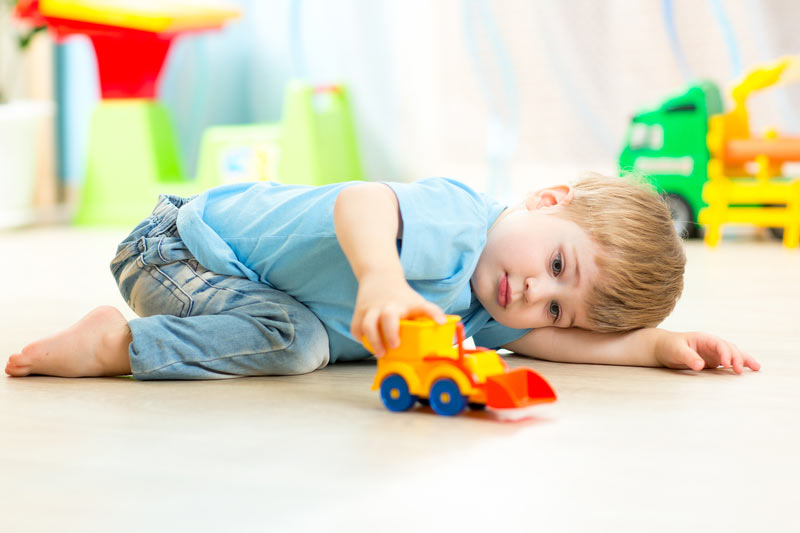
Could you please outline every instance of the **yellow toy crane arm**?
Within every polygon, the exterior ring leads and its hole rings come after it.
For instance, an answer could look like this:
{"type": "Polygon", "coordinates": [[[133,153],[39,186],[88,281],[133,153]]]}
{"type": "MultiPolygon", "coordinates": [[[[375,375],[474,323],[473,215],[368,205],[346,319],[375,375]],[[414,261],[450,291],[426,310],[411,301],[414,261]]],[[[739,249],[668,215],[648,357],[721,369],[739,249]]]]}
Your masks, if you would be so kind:
{"type": "Polygon", "coordinates": [[[725,139],[738,138],[749,138],[751,135],[746,101],[751,93],[779,84],[788,83],[800,79],[800,55],[786,56],[775,61],[757,66],[746,73],[740,81],[732,88],[731,93],[734,105],[731,111],[720,117],[710,117],[709,146],[713,150],[713,146],[721,147],[725,139]]]}
{"type": "Polygon", "coordinates": [[[742,105],[751,93],[760,90],[779,84],[791,83],[800,79],[800,55],[786,56],[772,62],[761,65],[749,71],[732,89],[732,97],[737,106],[742,105]]]}

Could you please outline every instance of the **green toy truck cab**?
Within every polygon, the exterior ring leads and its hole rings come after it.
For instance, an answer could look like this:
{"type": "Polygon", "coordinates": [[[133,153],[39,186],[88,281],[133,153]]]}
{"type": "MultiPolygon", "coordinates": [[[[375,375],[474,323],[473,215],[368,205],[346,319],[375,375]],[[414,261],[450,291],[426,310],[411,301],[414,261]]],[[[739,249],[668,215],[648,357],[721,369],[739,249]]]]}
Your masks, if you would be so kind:
{"type": "Polygon", "coordinates": [[[683,93],[669,98],[656,108],[640,111],[632,117],[626,136],[626,142],[619,158],[620,169],[624,172],[632,171],[649,179],[658,191],[666,197],[670,205],[677,230],[685,237],[694,237],[698,235],[697,217],[700,209],[706,206],[702,199],[702,190],[707,178],[707,166],[709,155],[706,139],[708,127],[708,117],[723,112],[722,99],[717,85],[710,81],[701,81],[692,85],[683,93]]]}

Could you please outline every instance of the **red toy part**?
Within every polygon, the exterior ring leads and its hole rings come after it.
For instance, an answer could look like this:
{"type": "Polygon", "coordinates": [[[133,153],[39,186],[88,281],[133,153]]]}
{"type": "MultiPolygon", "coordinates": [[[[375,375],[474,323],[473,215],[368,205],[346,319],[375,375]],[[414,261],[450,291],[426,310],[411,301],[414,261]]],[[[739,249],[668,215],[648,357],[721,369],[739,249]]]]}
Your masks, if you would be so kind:
{"type": "Polygon", "coordinates": [[[519,368],[506,373],[493,376],[487,378],[486,387],[487,398],[486,403],[487,407],[500,409],[524,407],[540,403],[552,402],[556,400],[556,396],[551,386],[533,370],[526,368],[519,368]]]}
{"type": "Polygon", "coordinates": [[[36,25],[47,25],[58,40],[62,40],[68,36],[76,34],[87,35],[91,40],[96,53],[101,94],[103,99],[119,99],[130,98],[155,99],[158,80],[171,43],[176,36],[185,32],[219,29],[223,23],[210,23],[200,27],[159,33],[119,26],[115,26],[84,21],[46,16],[41,15],[38,0],[22,0],[16,5],[15,15],[21,19],[36,25]]]}
{"type": "Polygon", "coordinates": [[[138,98],[155,99],[158,80],[173,38],[172,34],[164,36],[154,33],[120,29],[118,35],[109,35],[101,33],[89,33],[97,56],[98,73],[102,98],[138,98]]]}
{"type": "Polygon", "coordinates": [[[158,81],[166,56],[175,34],[163,34],[126,28],[62,19],[46,17],[46,22],[60,41],[73,34],[84,34],[90,38],[96,54],[101,95],[102,99],[123,98],[134,98],[155,99],[158,81]]]}
{"type": "Polygon", "coordinates": [[[313,93],[325,93],[338,92],[341,90],[341,86],[336,84],[331,85],[322,85],[313,87],[313,93]]]}
{"type": "Polygon", "coordinates": [[[39,10],[39,0],[18,0],[17,4],[14,10],[14,16],[18,19],[36,26],[42,26],[46,24],[46,19],[41,14],[39,10]]]}

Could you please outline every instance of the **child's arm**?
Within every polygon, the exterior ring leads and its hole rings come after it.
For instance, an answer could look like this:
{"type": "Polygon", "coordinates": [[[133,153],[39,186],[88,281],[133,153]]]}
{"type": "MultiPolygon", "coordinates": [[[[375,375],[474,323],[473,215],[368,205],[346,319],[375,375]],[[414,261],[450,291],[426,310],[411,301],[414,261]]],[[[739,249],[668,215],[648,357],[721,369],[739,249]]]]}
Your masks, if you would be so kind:
{"type": "Polygon", "coordinates": [[[533,330],[521,338],[508,344],[504,347],[520,354],[552,361],[565,362],[639,366],[663,366],[671,368],[699,370],[721,366],[731,368],[739,375],[745,367],[758,371],[761,366],[754,358],[738,349],[735,345],[718,337],[702,332],[681,333],[655,328],[647,328],[621,333],[601,333],[572,328],[554,328],[550,327],[533,330]]]}
{"type": "Polygon", "coordinates": [[[358,292],[350,332],[358,342],[364,335],[375,350],[375,355],[381,357],[388,347],[399,346],[399,319],[412,316],[426,315],[441,323],[445,321],[444,313],[438,306],[426,300],[409,286],[406,280],[398,253],[396,241],[402,237],[402,220],[397,199],[393,191],[387,185],[376,183],[364,183],[345,188],[338,195],[334,209],[334,221],[337,238],[358,282],[358,292]]]}

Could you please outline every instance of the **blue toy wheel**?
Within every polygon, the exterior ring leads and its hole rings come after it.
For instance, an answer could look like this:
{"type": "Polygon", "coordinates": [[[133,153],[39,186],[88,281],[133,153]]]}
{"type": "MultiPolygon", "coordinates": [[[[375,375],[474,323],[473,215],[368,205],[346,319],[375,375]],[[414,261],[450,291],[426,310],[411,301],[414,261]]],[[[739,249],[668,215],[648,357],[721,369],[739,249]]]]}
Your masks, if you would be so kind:
{"type": "Polygon", "coordinates": [[[417,396],[410,394],[407,382],[403,377],[397,374],[391,374],[382,380],[380,388],[380,395],[385,407],[391,411],[398,412],[407,410],[417,401],[417,396]]]}
{"type": "Polygon", "coordinates": [[[431,388],[430,395],[430,403],[432,408],[437,414],[447,416],[453,416],[458,414],[463,411],[467,404],[467,398],[462,395],[455,381],[448,378],[441,378],[435,382],[431,388]]]}

